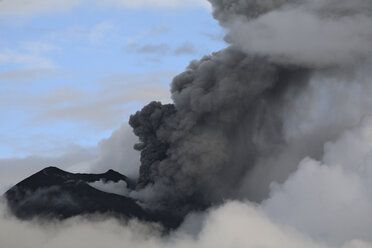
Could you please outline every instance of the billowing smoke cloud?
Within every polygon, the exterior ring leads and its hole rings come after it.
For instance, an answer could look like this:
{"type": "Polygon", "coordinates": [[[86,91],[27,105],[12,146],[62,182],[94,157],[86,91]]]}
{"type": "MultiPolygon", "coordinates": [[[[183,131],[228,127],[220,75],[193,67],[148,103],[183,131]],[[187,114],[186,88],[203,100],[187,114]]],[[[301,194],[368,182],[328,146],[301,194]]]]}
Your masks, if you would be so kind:
{"type": "Polygon", "coordinates": [[[281,0],[279,1],[212,1],[217,7],[214,12],[214,16],[218,18],[224,26],[228,27],[229,32],[225,40],[237,46],[249,55],[257,55],[264,56],[277,63],[290,63],[298,65],[317,67],[351,64],[358,62],[371,56],[372,46],[372,20],[371,16],[372,8],[369,0],[350,1],[346,0],[307,0],[303,1],[293,0],[281,0]]]}
{"type": "Polygon", "coordinates": [[[186,210],[202,208],[227,199],[246,199],[259,202],[267,198],[272,182],[284,182],[304,157],[309,156],[319,160],[322,156],[324,143],[337,138],[343,130],[357,124],[364,115],[371,113],[369,60],[372,42],[372,5],[370,1],[359,0],[354,2],[326,0],[308,1],[285,0],[281,1],[231,1],[211,0],[214,10],[214,15],[229,32],[226,38],[232,45],[221,51],[192,62],[186,71],[173,80],[171,89],[174,106],[152,103],[131,117],[130,123],[142,142],[136,148],[141,151],[141,170],[138,189],[151,187],[155,193],[152,200],[166,206],[172,205],[186,210]]]}

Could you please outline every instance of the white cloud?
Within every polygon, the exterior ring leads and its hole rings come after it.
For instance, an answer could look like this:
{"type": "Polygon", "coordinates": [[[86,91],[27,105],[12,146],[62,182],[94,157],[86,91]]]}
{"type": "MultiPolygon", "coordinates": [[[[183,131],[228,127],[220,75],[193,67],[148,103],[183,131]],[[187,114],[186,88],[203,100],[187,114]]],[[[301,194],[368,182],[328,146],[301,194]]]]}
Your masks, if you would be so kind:
{"type": "Polygon", "coordinates": [[[139,173],[140,159],[140,153],[133,149],[134,145],[138,142],[138,137],[134,135],[131,127],[127,124],[123,124],[119,129],[115,130],[109,138],[101,140],[98,145],[99,151],[99,158],[90,165],[90,170],[94,172],[101,172],[106,170],[113,169],[133,179],[138,177],[139,173]]]}
{"type": "MultiPolygon", "coordinates": [[[[287,226],[276,223],[269,218],[257,207],[245,203],[231,202],[204,215],[205,220],[201,224],[201,231],[194,235],[188,234],[187,228],[177,231],[165,236],[160,234],[159,227],[152,225],[145,225],[133,220],[128,223],[121,223],[117,220],[97,218],[93,220],[81,218],[75,218],[59,223],[40,224],[35,221],[31,223],[18,221],[6,215],[4,208],[0,208],[0,244],[5,247],[52,248],[73,247],[88,248],[97,248],[104,247],[109,248],[124,247],[147,248],[185,248],[189,247],[204,248],[217,248],[236,247],[255,248],[259,247],[272,248],[329,248],[333,247],[319,241],[313,240],[307,236],[287,226]]],[[[350,240],[338,248],[372,248],[371,244],[358,240],[350,240]]],[[[191,222],[200,222],[200,219],[194,218],[191,222]]]]}
{"type": "Polygon", "coordinates": [[[208,1],[206,0],[135,0],[137,1],[129,0],[106,0],[99,3],[109,5],[113,4],[124,7],[131,8],[152,8],[165,9],[163,8],[170,9],[180,9],[185,8],[202,7],[210,9],[211,7],[208,1]]]}
{"type": "Polygon", "coordinates": [[[111,7],[115,7],[119,6],[127,8],[147,8],[170,9],[179,9],[199,7],[210,9],[211,7],[207,0],[97,0],[91,1],[83,0],[2,0],[0,3],[0,17],[17,16],[30,16],[45,13],[67,11],[74,7],[84,4],[84,3],[92,5],[92,2],[98,7],[104,6],[111,7]]]}
{"type": "Polygon", "coordinates": [[[298,230],[305,233],[318,240],[325,240],[329,243],[339,246],[344,243],[354,239],[361,239],[371,242],[372,214],[370,210],[372,206],[372,169],[371,165],[372,161],[372,118],[368,117],[359,126],[347,131],[334,142],[325,143],[324,155],[320,162],[308,157],[301,162],[297,171],[281,186],[273,186],[271,196],[263,205],[269,215],[278,222],[289,225],[298,230]]]}
{"type": "Polygon", "coordinates": [[[38,41],[29,41],[27,42],[23,42],[20,47],[24,50],[31,53],[36,54],[44,53],[49,52],[56,50],[59,50],[59,48],[49,43],[38,41]]]}
{"type": "MultiPolygon", "coordinates": [[[[58,70],[50,68],[32,68],[30,69],[18,69],[2,72],[0,74],[0,82],[4,83],[12,81],[17,81],[17,85],[18,84],[22,83],[20,82],[37,80],[43,79],[54,76],[60,76],[61,74],[58,70]]],[[[4,100],[4,98],[2,102],[0,99],[0,106],[4,100]]],[[[3,98],[3,94],[1,94],[3,98]]]]}
{"type": "MultiPolygon", "coordinates": [[[[110,20],[104,20],[106,21],[99,22],[93,25],[75,25],[58,30],[50,32],[44,36],[44,39],[56,43],[64,45],[68,45],[72,47],[76,47],[80,50],[88,45],[106,45],[112,42],[117,42],[121,43],[123,39],[119,31],[119,26],[114,22],[110,20]]],[[[54,50],[59,49],[55,48],[54,50]]]]}
{"type": "Polygon", "coordinates": [[[74,6],[78,5],[82,0],[2,0],[0,3],[0,16],[12,16],[10,15],[26,16],[35,14],[46,13],[54,11],[64,11],[69,9],[74,6]]]}
{"type": "MultiPolygon", "coordinates": [[[[50,70],[20,70],[10,72],[0,73],[0,82],[4,81],[4,87],[8,84],[10,89],[7,89],[0,92],[0,107],[6,107],[9,109],[22,109],[28,116],[29,124],[37,124],[58,121],[71,121],[77,123],[85,123],[95,128],[113,129],[121,125],[123,121],[135,110],[142,105],[154,100],[166,102],[170,102],[170,95],[167,82],[173,77],[174,73],[170,72],[155,72],[147,75],[135,74],[122,74],[112,75],[92,83],[97,90],[86,90],[71,86],[56,87],[33,94],[29,94],[29,90],[34,86],[30,85],[27,89],[21,85],[15,85],[10,79],[17,80],[17,82],[25,77],[31,76],[35,78],[42,77],[38,73],[61,76],[54,71],[50,70]],[[133,109],[130,104],[138,106],[133,109]]],[[[48,86],[49,82],[38,83],[38,87],[44,87],[48,86]]]]}
{"type": "Polygon", "coordinates": [[[118,182],[113,182],[111,181],[105,182],[102,180],[91,183],[89,183],[90,186],[98,190],[109,193],[125,196],[128,196],[129,194],[129,189],[127,188],[127,184],[126,182],[122,180],[118,182]]]}
{"type": "Polygon", "coordinates": [[[132,113],[132,109],[128,109],[126,105],[136,103],[144,104],[153,100],[158,100],[168,102],[170,101],[170,94],[168,89],[168,85],[162,85],[163,82],[169,82],[172,74],[168,72],[157,72],[144,76],[137,74],[127,74],[113,75],[103,79],[99,82],[95,84],[99,90],[91,92],[86,92],[72,88],[67,89],[63,88],[59,88],[42,96],[40,94],[35,100],[35,97],[25,95],[20,98],[18,104],[24,104],[36,106],[41,109],[41,113],[34,119],[34,123],[38,123],[46,121],[65,120],[80,122],[88,122],[96,127],[113,128],[119,126],[122,122],[124,117],[132,113]]]}
{"type": "Polygon", "coordinates": [[[13,64],[22,66],[26,68],[33,68],[52,69],[56,67],[53,61],[49,59],[38,54],[31,53],[27,52],[21,52],[8,49],[1,51],[0,52],[0,64],[13,64]]]}
{"type": "Polygon", "coordinates": [[[114,33],[114,32],[117,28],[116,25],[108,21],[103,21],[105,22],[100,23],[93,28],[93,29],[88,32],[89,40],[93,43],[99,43],[103,40],[108,38],[107,37],[114,33]]]}
{"type": "Polygon", "coordinates": [[[171,49],[168,45],[164,43],[156,44],[150,44],[142,45],[132,42],[126,46],[126,50],[129,52],[135,52],[141,54],[150,54],[163,55],[167,54],[170,50],[171,49]]]}
{"type": "Polygon", "coordinates": [[[196,48],[193,44],[189,42],[184,42],[186,43],[181,44],[179,47],[174,50],[174,54],[177,55],[182,55],[186,54],[190,55],[191,54],[195,54],[196,52],[196,48]]]}

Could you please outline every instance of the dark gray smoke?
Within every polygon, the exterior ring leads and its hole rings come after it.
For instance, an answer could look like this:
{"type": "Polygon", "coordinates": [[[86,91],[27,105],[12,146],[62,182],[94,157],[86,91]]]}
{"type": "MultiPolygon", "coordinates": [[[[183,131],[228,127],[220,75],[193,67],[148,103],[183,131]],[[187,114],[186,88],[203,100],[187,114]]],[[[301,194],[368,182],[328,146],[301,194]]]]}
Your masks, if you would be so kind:
{"type": "MultiPolygon", "coordinates": [[[[321,99],[321,92],[309,93],[314,84],[325,90],[335,86],[325,83],[320,85],[321,79],[327,82],[340,80],[339,87],[350,85],[358,64],[366,59],[372,47],[372,2],[368,0],[347,1],[325,0],[308,1],[304,0],[210,0],[214,9],[213,14],[229,31],[226,40],[232,44],[226,49],[190,63],[188,69],[173,80],[171,88],[174,105],[162,105],[158,103],[151,103],[142,110],[131,117],[130,122],[142,143],[135,147],[141,151],[141,168],[138,189],[152,188],[152,200],[160,204],[181,207],[181,212],[220,202],[227,198],[246,198],[260,202],[267,197],[272,181],[283,182],[296,169],[299,162],[304,156],[321,157],[324,142],[335,138],[342,130],[359,121],[347,114],[340,117],[343,110],[335,106],[334,118],[321,119],[322,112],[314,113],[311,128],[306,128],[305,118],[301,118],[301,111],[310,111],[304,103],[308,98],[321,99]],[[315,35],[316,30],[322,33],[315,35]]],[[[330,101],[337,100],[330,95],[325,95],[330,101]]],[[[324,109],[329,105],[322,102],[324,109]]]]}
{"type": "Polygon", "coordinates": [[[214,11],[213,12],[213,16],[223,25],[229,22],[234,19],[239,18],[244,18],[248,20],[256,18],[275,9],[279,8],[286,4],[298,2],[299,1],[294,0],[253,0],[249,1],[243,0],[230,1],[222,0],[210,0],[213,6],[214,11]]]}
{"type": "Polygon", "coordinates": [[[257,55],[264,56],[277,63],[290,64],[314,68],[345,65],[351,66],[371,56],[372,47],[372,17],[372,5],[370,0],[358,0],[354,1],[344,0],[260,0],[236,1],[212,0],[214,7],[214,16],[229,30],[225,40],[237,46],[248,55],[257,55]]]}
{"type": "Polygon", "coordinates": [[[172,199],[198,205],[219,201],[226,197],[231,197],[248,169],[252,168],[258,156],[271,153],[280,147],[283,142],[282,127],[283,123],[280,111],[288,91],[298,91],[298,85],[306,84],[309,70],[290,66],[278,66],[262,58],[248,56],[231,46],[230,48],[206,57],[199,61],[192,62],[187,71],[176,77],[172,84],[172,93],[174,105],[161,105],[155,102],[145,107],[142,111],[131,117],[130,123],[142,142],[136,148],[142,151],[141,158],[142,163],[139,184],[142,188],[150,183],[155,184],[156,190],[165,201],[172,199]]]}
{"type": "Polygon", "coordinates": [[[156,164],[166,158],[167,154],[166,154],[170,144],[165,140],[159,139],[157,132],[160,128],[165,128],[165,120],[170,116],[175,115],[175,110],[174,106],[170,104],[166,105],[163,105],[159,102],[153,102],[143,108],[141,112],[138,112],[130,118],[130,124],[133,128],[135,133],[139,138],[142,143],[136,144],[134,148],[137,150],[141,151],[141,160],[140,175],[137,184],[140,188],[145,186],[150,183],[154,183],[154,175],[157,171],[153,169],[157,167],[156,164]]]}

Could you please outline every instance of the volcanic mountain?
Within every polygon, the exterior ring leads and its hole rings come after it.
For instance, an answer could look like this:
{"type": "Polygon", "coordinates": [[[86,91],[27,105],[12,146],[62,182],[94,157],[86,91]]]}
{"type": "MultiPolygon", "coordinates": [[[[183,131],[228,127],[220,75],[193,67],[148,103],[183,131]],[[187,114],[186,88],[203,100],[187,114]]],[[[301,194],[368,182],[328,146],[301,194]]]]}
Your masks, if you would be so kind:
{"type": "Polygon", "coordinates": [[[103,214],[122,219],[135,218],[142,221],[159,223],[168,228],[174,228],[178,226],[181,221],[181,219],[164,212],[157,212],[151,211],[141,206],[139,202],[129,197],[99,190],[91,185],[96,182],[107,183],[114,183],[125,182],[127,186],[128,191],[134,188],[134,183],[125,176],[117,172],[110,170],[102,174],[75,174],[67,172],[55,167],[48,167],[25,179],[17,184],[5,193],[9,208],[14,215],[21,219],[28,220],[35,217],[47,219],[65,219],[80,215],[103,214]]]}

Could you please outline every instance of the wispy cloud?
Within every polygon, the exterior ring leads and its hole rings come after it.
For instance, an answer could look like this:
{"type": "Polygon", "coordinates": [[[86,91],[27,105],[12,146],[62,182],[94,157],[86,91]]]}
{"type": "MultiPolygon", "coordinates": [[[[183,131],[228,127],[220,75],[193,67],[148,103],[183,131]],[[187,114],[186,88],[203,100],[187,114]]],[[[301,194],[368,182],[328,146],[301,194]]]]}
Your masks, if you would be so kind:
{"type": "Polygon", "coordinates": [[[73,26],[60,30],[48,33],[44,38],[44,39],[59,43],[75,43],[79,44],[82,42],[86,43],[87,41],[91,44],[96,45],[113,40],[120,39],[116,32],[118,30],[118,26],[113,22],[109,20],[105,20],[96,24],[92,26],[73,26]]]}
{"type": "Polygon", "coordinates": [[[5,50],[0,51],[0,65],[3,64],[8,64],[19,65],[28,68],[42,68],[47,69],[54,68],[56,67],[53,61],[48,58],[41,56],[43,55],[33,53],[25,52],[21,52],[9,49],[5,49],[5,50]]]}
{"type": "Polygon", "coordinates": [[[149,29],[144,32],[148,34],[149,35],[158,35],[165,34],[169,32],[170,32],[171,29],[169,27],[163,26],[156,26],[154,27],[149,29]]]}
{"type": "Polygon", "coordinates": [[[69,121],[87,123],[99,128],[113,128],[122,122],[123,118],[131,113],[132,109],[128,107],[128,104],[139,103],[143,104],[153,100],[169,101],[170,95],[167,84],[162,86],[160,81],[163,76],[156,75],[156,73],[144,78],[139,75],[126,75],[126,74],[111,76],[101,80],[98,91],[90,92],[79,91],[74,88],[66,89],[56,89],[55,93],[45,98],[41,98],[40,106],[48,106],[44,111],[33,119],[34,123],[53,121],[61,121],[65,120],[69,121]],[[108,83],[116,79],[121,81],[118,83],[108,83]],[[127,80],[133,80],[128,82],[127,80]]]}
{"type": "Polygon", "coordinates": [[[0,3],[0,17],[19,16],[30,16],[45,13],[69,11],[72,8],[86,4],[99,8],[103,6],[110,7],[137,8],[145,8],[168,9],[181,9],[196,8],[200,7],[209,9],[211,8],[209,2],[205,0],[130,0],[103,0],[105,1],[97,0],[92,1],[82,0],[2,0],[0,3]]]}
{"type": "MultiPolygon", "coordinates": [[[[136,104],[140,105],[148,102],[152,100],[170,101],[170,95],[167,82],[169,82],[173,75],[171,72],[157,72],[145,76],[138,74],[117,74],[106,77],[96,82],[91,82],[96,90],[79,89],[78,87],[72,86],[54,87],[53,89],[45,90],[36,93],[30,94],[30,91],[23,88],[13,88],[10,90],[2,90],[0,94],[0,107],[12,106],[12,108],[22,109],[31,119],[27,125],[59,121],[67,121],[75,123],[84,123],[97,128],[111,129],[118,126],[122,123],[124,117],[132,113],[131,104],[136,104]]],[[[34,74],[31,70],[29,73],[34,74]]],[[[10,77],[15,75],[7,75],[10,77]]],[[[41,85],[38,87],[45,87],[41,85]]]]}
{"type": "Polygon", "coordinates": [[[40,41],[26,41],[28,42],[23,42],[20,46],[21,49],[31,53],[36,54],[45,53],[57,50],[59,50],[61,49],[52,44],[40,41]]]}
{"type": "Polygon", "coordinates": [[[151,44],[141,45],[134,43],[130,43],[132,44],[127,45],[126,50],[132,52],[143,54],[158,54],[162,55],[167,54],[170,50],[171,49],[168,45],[164,43],[156,44],[151,44]]]}
{"type": "Polygon", "coordinates": [[[124,7],[129,8],[147,8],[168,9],[180,9],[200,7],[210,9],[211,7],[208,1],[204,0],[135,0],[137,1],[129,0],[105,0],[107,1],[102,1],[101,4],[108,5],[115,5],[124,7]]]}
{"type": "Polygon", "coordinates": [[[81,0],[23,0],[2,0],[0,3],[0,17],[9,16],[28,16],[47,12],[64,11],[68,10],[73,7],[76,6],[82,2],[81,0]]]}
{"type": "Polygon", "coordinates": [[[88,35],[89,39],[92,43],[99,43],[111,36],[114,35],[114,31],[117,30],[117,26],[113,23],[109,21],[105,21],[103,22],[98,24],[92,29],[88,31],[88,35]]]}
{"type": "Polygon", "coordinates": [[[154,44],[150,44],[140,45],[142,44],[132,42],[132,43],[127,44],[126,49],[128,52],[132,52],[140,54],[149,54],[160,55],[164,55],[172,53],[174,55],[183,55],[187,54],[188,55],[197,53],[197,50],[195,46],[190,42],[185,42],[178,46],[174,47],[174,48],[169,45],[165,43],[154,44]]]}
{"type": "Polygon", "coordinates": [[[3,72],[0,73],[0,82],[3,82],[8,81],[6,82],[17,81],[18,84],[19,83],[26,81],[31,81],[43,79],[54,76],[60,76],[61,74],[62,73],[57,70],[52,68],[33,68],[29,69],[20,69],[10,70],[3,72]]]}
{"type": "Polygon", "coordinates": [[[189,42],[184,42],[186,43],[181,44],[179,47],[174,50],[174,54],[176,55],[191,54],[195,54],[197,53],[196,49],[193,44],[189,42]]]}
{"type": "Polygon", "coordinates": [[[206,37],[213,41],[223,41],[223,38],[226,34],[224,32],[214,33],[206,32],[202,32],[201,34],[206,37]]]}
{"type": "Polygon", "coordinates": [[[171,30],[169,27],[165,26],[155,26],[153,27],[144,29],[135,35],[130,37],[127,37],[127,41],[128,45],[132,45],[137,43],[141,40],[147,37],[152,37],[166,34],[170,32],[171,30]]]}

